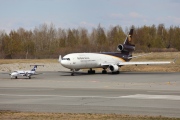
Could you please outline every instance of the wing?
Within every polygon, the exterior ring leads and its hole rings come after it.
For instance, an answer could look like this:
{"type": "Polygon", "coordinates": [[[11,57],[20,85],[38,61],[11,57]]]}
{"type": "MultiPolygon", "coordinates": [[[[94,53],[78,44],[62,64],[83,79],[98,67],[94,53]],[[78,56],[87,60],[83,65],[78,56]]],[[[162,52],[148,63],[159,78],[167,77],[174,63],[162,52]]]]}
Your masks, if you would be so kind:
{"type": "Polygon", "coordinates": [[[113,63],[102,63],[101,66],[106,68],[110,66],[111,65],[116,65],[120,67],[120,66],[131,65],[137,65],[135,66],[140,65],[159,65],[166,64],[170,64],[173,62],[169,61],[165,61],[161,62],[163,61],[157,62],[152,62],[154,61],[150,62],[127,62],[113,63]]]}
{"type": "Polygon", "coordinates": [[[110,66],[111,65],[118,65],[118,63],[110,62],[104,62],[106,63],[101,63],[100,66],[103,66],[101,67],[106,68],[110,66]]]}
{"type": "Polygon", "coordinates": [[[44,73],[32,73],[28,74],[28,76],[31,76],[43,74],[44,73]]]}
{"type": "Polygon", "coordinates": [[[121,62],[117,65],[119,66],[130,65],[152,65],[165,64],[170,64],[173,62],[167,61],[162,61],[158,62],[121,62]]]}

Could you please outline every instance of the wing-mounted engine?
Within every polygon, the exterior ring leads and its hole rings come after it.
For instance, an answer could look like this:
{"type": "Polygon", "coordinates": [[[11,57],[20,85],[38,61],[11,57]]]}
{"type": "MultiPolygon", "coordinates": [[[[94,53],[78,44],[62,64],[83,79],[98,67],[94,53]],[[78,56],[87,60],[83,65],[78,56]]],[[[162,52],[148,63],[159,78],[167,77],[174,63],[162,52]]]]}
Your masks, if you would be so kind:
{"type": "Polygon", "coordinates": [[[131,52],[135,50],[135,46],[134,45],[130,45],[122,44],[124,45],[120,44],[117,46],[117,50],[121,52],[124,51],[126,51],[131,52]]]}
{"type": "Polygon", "coordinates": [[[116,65],[111,65],[110,64],[109,69],[113,72],[119,71],[119,67],[116,65]]]}
{"type": "Polygon", "coordinates": [[[75,69],[75,71],[79,71],[81,69],[75,69]]]}

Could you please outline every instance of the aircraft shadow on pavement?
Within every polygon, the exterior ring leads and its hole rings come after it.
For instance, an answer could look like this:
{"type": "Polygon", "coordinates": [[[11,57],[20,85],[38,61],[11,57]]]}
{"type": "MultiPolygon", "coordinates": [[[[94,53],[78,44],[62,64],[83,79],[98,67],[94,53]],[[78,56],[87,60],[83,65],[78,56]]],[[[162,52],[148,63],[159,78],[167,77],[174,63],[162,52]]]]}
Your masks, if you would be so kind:
{"type": "MultiPolygon", "coordinates": [[[[157,74],[155,75],[160,74],[173,74],[170,72],[138,72],[126,71],[122,71],[118,74],[110,72],[107,72],[107,74],[103,74],[100,72],[94,73],[96,74],[89,74],[86,72],[74,72],[74,76],[78,76],[89,75],[141,75],[139,74],[146,75],[150,75],[157,74]]],[[[69,71],[57,71],[64,74],[60,75],[61,76],[71,76],[71,73],[73,72],[69,71]]]]}
{"type": "MultiPolygon", "coordinates": [[[[89,74],[86,72],[74,72],[74,76],[78,76],[89,75],[94,75],[103,74],[101,73],[89,74]]],[[[64,74],[60,75],[61,76],[71,76],[71,73],[73,72],[69,71],[57,71],[64,74]]]]}

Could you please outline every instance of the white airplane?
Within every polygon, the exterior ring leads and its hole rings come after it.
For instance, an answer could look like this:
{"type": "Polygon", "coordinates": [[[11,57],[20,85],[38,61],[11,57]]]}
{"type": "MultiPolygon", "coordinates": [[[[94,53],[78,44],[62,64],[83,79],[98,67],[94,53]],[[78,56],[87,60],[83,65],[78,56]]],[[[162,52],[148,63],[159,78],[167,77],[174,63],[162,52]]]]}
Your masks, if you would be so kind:
{"type": "Polygon", "coordinates": [[[33,66],[35,67],[31,70],[25,71],[20,70],[22,71],[14,71],[8,75],[11,75],[11,78],[13,78],[17,79],[19,75],[20,76],[24,76],[29,78],[30,80],[32,75],[37,75],[36,72],[37,66],[45,66],[43,65],[31,65],[29,66],[33,66]]]}
{"type": "MultiPolygon", "coordinates": [[[[126,65],[142,65],[161,64],[169,64],[173,62],[169,61],[165,61],[153,62],[155,61],[149,62],[128,62],[133,58],[138,57],[140,56],[132,56],[132,53],[135,49],[135,45],[134,45],[131,43],[133,34],[133,29],[131,29],[123,44],[119,44],[116,49],[120,52],[110,52],[92,53],[73,53],[66,55],[61,59],[61,54],[59,57],[59,61],[61,64],[63,66],[69,69],[71,69],[72,73],[71,72],[72,77],[74,75],[74,71],[77,71],[81,69],[89,69],[88,72],[90,74],[94,74],[96,70],[92,70],[92,68],[103,68],[102,73],[102,74],[106,74],[107,73],[106,69],[109,68],[112,73],[119,73],[119,67],[126,65]]],[[[139,55],[142,56],[144,55],[139,55]]]]}

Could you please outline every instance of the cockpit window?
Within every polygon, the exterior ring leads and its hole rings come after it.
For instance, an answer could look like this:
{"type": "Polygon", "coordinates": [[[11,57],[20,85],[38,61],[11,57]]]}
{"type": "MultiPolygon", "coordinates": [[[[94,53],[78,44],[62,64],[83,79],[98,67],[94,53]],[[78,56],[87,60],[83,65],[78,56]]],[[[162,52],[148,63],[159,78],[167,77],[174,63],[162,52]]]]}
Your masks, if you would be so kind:
{"type": "Polygon", "coordinates": [[[61,60],[69,60],[70,62],[70,58],[64,58],[61,60]]]}

